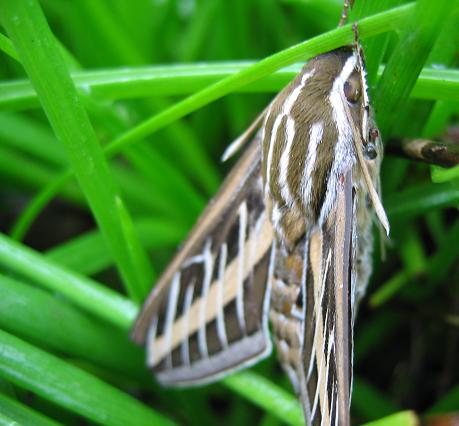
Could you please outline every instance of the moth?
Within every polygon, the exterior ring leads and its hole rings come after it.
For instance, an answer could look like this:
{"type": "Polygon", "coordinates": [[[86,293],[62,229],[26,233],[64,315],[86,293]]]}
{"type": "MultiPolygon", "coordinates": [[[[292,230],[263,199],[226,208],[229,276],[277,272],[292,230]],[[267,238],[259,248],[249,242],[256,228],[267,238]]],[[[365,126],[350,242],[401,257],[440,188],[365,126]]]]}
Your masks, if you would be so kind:
{"type": "Polygon", "coordinates": [[[212,382],[253,364],[272,353],[269,321],[278,357],[302,403],[306,424],[348,425],[352,385],[352,359],[353,327],[358,303],[365,291],[371,269],[373,211],[388,234],[389,224],[380,200],[379,169],[383,154],[381,141],[369,102],[363,57],[359,45],[340,48],[318,56],[308,62],[294,81],[279,93],[250,129],[227,150],[225,157],[233,154],[250,134],[257,133],[195,226],[181,249],[164,272],[146,301],[133,330],[134,341],[146,345],[148,365],[160,383],[169,386],[189,386],[212,382]]]}

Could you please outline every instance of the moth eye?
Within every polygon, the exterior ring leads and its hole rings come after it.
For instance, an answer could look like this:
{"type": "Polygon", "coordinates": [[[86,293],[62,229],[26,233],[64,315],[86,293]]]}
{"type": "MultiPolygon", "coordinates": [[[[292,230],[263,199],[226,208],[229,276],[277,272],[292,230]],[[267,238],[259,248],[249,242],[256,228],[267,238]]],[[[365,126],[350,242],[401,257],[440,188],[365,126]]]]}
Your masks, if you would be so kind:
{"type": "Polygon", "coordinates": [[[369,142],[365,147],[365,155],[368,159],[372,160],[376,158],[377,156],[377,152],[375,144],[371,142],[369,142]]]}
{"type": "Polygon", "coordinates": [[[343,87],[346,98],[350,103],[354,104],[360,99],[361,95],[361,83],[358,74],[353,73],[349,78],[344,84],[344,87],[343,87]]]}

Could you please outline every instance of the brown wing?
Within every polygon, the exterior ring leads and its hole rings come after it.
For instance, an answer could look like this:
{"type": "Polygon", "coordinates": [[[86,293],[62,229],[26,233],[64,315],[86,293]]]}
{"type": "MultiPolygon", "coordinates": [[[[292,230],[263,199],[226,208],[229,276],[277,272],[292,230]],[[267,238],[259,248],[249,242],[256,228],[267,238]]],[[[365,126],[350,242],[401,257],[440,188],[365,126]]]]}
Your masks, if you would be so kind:
{"type": "Polygon", "coordinates": [[[351,268],[353,204],[352,173],[350,170],[346,175],[341,175],[337,190],[336,202],[323,226],[311,231],[308,244],[308,259],[304,298],[305,314],[304,337],[302,355],[302,378],[301,390],[304,409],[311,425],[326,424],[350,425],[349,413],[352,373],[352,314],[354,297],[351,282],[351,268]]]}
{"type": "Polygon", "coordinates": [[[135,325],[132,338],[139,343],[146,343],[148,363],[161,383],[169,385],[182,385],[199,384],[216,380],[223,375],[246,366],[269,354],[271,350],[267,321],[270,275],[270,261],[273,232],[269,219],[265,213],[260,172],[260,158],[259,141],[255,139],[226,180],[221,189],[205,211],[182,248],[170,264],[149,296],[135,325]]]}

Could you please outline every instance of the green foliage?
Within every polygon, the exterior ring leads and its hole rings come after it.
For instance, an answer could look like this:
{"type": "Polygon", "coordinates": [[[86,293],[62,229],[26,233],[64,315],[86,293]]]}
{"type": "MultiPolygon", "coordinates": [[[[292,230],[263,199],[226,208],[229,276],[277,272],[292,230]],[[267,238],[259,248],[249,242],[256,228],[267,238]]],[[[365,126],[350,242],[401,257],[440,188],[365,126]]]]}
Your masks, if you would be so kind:
{"type": "MultiPolygon", "coordinates": [[[[301,409],[272,357],[250,371],[230,377],[215,385],[191,390],[168,390],[157,388],[143,364],[143,350],[130,344],[128,332],[157,271],[161,271],[220,183],[229,166],[218,164],[222,151],[301,67],[298,63],[354,40],[350,25],[336,28],[341,10],[340,0],[214,0],[118,1],[0,0],[0,143],[0,195],[2,202],[0,261],[0,424],[79,424],[82,417],[92,424],[302,424],[301,409]]],[[[353,411],[354,423],[414,425],[414,413],[401,410],[414,408],[419,413],[443,413],[459,409],[458,333],[459,243],[459,168],[441,169],[386,155],[382,172],[384,203],[392,225],[385,262],[375,253],[375,270],[357,322],[353,411]]],[[[351,19],[358,21],[367,61],[371,95],[383,135],[392,153],[404,137],[442,138],[455,124],[459,111],[459,73],[455,47],[459,41],[458,2],[420,0],[416,3],[393,0],[356,1],[351,19]]]]}

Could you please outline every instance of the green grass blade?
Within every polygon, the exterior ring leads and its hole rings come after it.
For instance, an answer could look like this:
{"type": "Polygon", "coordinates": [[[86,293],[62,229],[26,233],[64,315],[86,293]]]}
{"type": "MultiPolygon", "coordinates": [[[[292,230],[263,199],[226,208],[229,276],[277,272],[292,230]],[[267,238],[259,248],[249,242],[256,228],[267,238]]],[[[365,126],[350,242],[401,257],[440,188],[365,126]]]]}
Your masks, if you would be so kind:
{"type": "Polygon", "coordinates": [[[390,219],[395,219],[412,217],[416,215],[420,215],[431,210],[447,207],[453,207],[459,205],[459,189],[449,183],[441,184],[421,184],[404,190],[400,192],[395,192],[387,196],[384,201],[387,213],[390,219]]]}
{"type": "Polygon", "coordinates": [[[410,411],[403,411],[375,421],[371,422],[365,424],[365,426],[419,426],[419,419],[414,412],[410,411]]]}
{"type": "Polygon", "coordinates": [[[72,305],[64,303],[53,295],[39,288],[35,288],[17,280],[0,275],[0,286],[2,290],[2,296],[0,300],[0,327],[9,332],[36,343],[43,347],[52,349],[68,356],[86,360],[127,375],[131,374],[138,378],[145,377],[144,360],[143,351],[128,341],[127,333],[96,320],[72,305]]]}
{"type": "Polygon", "coordinates": [[[379,127],[383,135],[387,136],[390,132],[404,106],[413,87],[429,55],[442,26],[450,11],[450,2],[446,0],[435,2],[428,0],[422,0],[417,3],[414,14],[410,17],[400,41],[396,49],[390,58],[383,75],[378,84],[374,99],[374,106],[377,113],[379,127]]]}
{"type": "Polygon", "coordinates": [[[72,174],[70,170],[57,176],[53,181],[42,188],[34,197],[32,201],[27,206],[16,221],[13,226],[10,233],[13,239],[20,240],[24,237],[33,222],[40,213],[45,207],[54,197],[56,193],[60,192],[67,182],[71,180],[72,174]]]}
{"type": "Polygon", "coordinates": [[[357,413],[361,418],[369,420],[375,420],[393,413],[399,411],[401,407],[399,407],[385,395],[376,388],[367,382],[359,378],[354,376],[353,381],[352,404],[352,412],[357,413]]]}
{"type": "Polygon", "coordinates": [[[2,34],[0,34],[0,50],[2,51],[9,56],[17,61],[19,61],[19,59],[16,51],[13,44],[9,38],[2,34]]]}
{"type": "Polygon", "coordinates": [[[293,395],[287,392],[263,377],[251,372],[242,372],[223,379],[222,383],[227,387],[252,402],[266,411],[280,419],[286,424],[294,426],[300,426],[304,425],[304,418],[302,410],[298,401],[293,395]]]}
{"type": "Polygon", "coordinates": [[[3,423],[0,417],[0,425],[5,424],[9,426],[23,425],[46,426],[58,426],[61,424],[51,419],[21,403],[1,393],[0,394],[0,413],[14,421],[15,422],[10,421],[9,423],[3,423]]]}
{"type": "MultiPolygon", "coordinates": [[[[46,257],[54,262],[81,274],[88,275],[96,274],[113,265],[113,261],[108,250],[101,234],[97,231],[91,231],[75,238],[48,251],[46,257]]],[[[185,227],[181,227],[175,222],[163,219],[142,219],[136,221],[135,225],[143,245],[148,249],[158,249],[168,247],[176,247],[185,236],[187,230],[185,227]]]]}
{"type": "Polygon", "coordinates": [[[459,179],[459,165],[458,165],[448,169],[446,169],[438,167],[432,167],[431,169],[431,173],[432,181],[436,183],[439,183],[446,182],[454,180],[459,179]]]}
{"type": "MultiPolygon", "coordinates": [[[[113,100],[143,98],[151,96],[173,96],[188,95],[204,89],[208,86],[254,65],[253,61],[230,62],[198,64],[179,64],[167,66],[129,67],[90,71],[81,71],[72,75],[75,85],[81,90],[85,88],[90,91],[93,96],[100,100],[113,100]]],[[[455,69],[438,69],[426,67],[422,70],[410,95],[411,98],[437,100],[459,101],[459,71],[455,69]]],[[[28,81],[18,80],[16,81],[0,82],[0,109],[21,109],[39,106],[35,91],[28,81]]],[[[301,69],[302,64],[293,64],[244,86],[238,88],[233,92],[240,93],[276,93],[295,77],[301,69]]],[[[385,67],[379,67],[378,76],[383,73],[385,67]]]]}
{"type": "Polygon", "coordinates": [[[36,120],[29,119],[19,114],[7,113],[0,113],[0,139],[2,143],[10,147],[26,153],[48,164],[60,167],[68,166],[66,158],[61,145],[56,140],[48,129],[41,123],[36,120]]]}
{"type": "Polygon", "coordinates": [[[67,270],[47,259],[42,255],[29,248],[14,241],[0,233],[0,264],[5,268],[42,285],[50,290],[59,292],[77,305],[97,316],[125,330],[129,329],[137,313],[137,305],[130,300],[90,279],[67,270]]]}
{"type": "MultiPolygon", "coordinates": [[[[26,156],[20,155],[17,150],[14,150],[0,144],[0,176],[3,181],[9,181],[14,182],[14,186],[21,188],[31,188],[35,189],[49,185],[54,185],[55,180],[58,173],[55,168],[51,168],[47,166],[34,161],[26,156]]],[[[63,186],[67,181],[62,182],[62,192],[63,198],[67,199],[80,206],[84,204],[84,200],[81,193],[77,187],[73,186],[63,186]]]]}
{"type": "Polygon", "coordinates": [[[117,190],[100,146],[85,110],[79,99],[58,46],[53,36],[37,1],[28,2],[24,0],[19,0],[14,2],[2,1],[2,21],[19,54],[23,65],[37,92],[38,96],[57,137],[65,147],[67,154],[83,191],[112,252],[128,292],[136,300],[143,300],[147,293],[152,273],[147,257],[134,233],[126,232],[131,226],[129,216],[123,207],[123,203],[117,194],[117,190]]]}
{"type": "Polygon", "coordinates": [[[0,375],[6,379],[51,401],[92,421],[109,426],[148,425],[173,425],[173,422],[143,405],[135,399],[86,372],[65,362],[58,358],[27,343],[5,332],[0,330],[0,375]]]}
{"type": "Polygon", "coordinates": [[[450,389],[448,393],[441,398],[437,403],[428,410],[428,414],[434,414],[438,413],[439,414],[453,411],[457,411],[457,407],[459,406],[459,384],[450,389]]]}

